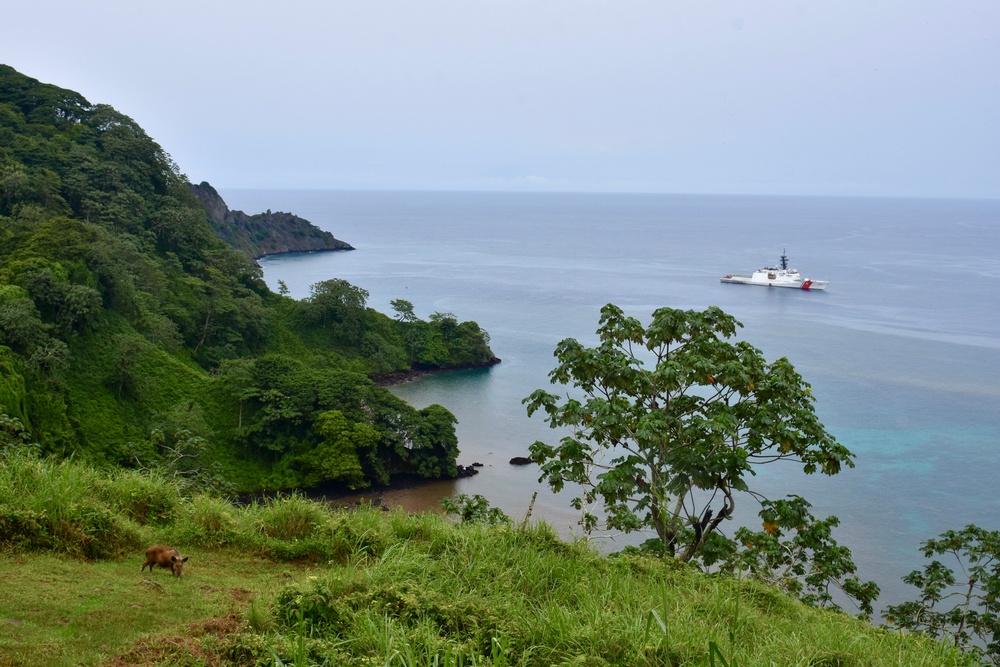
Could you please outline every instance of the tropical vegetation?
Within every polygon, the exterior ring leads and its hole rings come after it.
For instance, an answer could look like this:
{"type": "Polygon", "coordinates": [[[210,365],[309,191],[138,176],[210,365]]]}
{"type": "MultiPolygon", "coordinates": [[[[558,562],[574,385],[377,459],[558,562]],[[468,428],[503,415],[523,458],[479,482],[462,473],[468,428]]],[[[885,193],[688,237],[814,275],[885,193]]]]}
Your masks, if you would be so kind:
{"type": "Polygon", "coordinates": [[[976,664],[971,656],[930,638],[876,627],[843,613],[806,606],[768,585],[720,574],[709,577],[690,565],[646,554],[600,555],[585,544],[564,542],[547,525],[517,520],[500,521],[478,501],[465,521],[455,522],[440,514],[411,514],[374,507],[336,508],[294,495],[237,506],[210,494],[193,493],[165,475],[131,470],[104,472],[81,462],[40,458],[23,448],[7,446],[0,467],[0,559],[5,593],[0,596],[0,664],[20,667],[86,665],[273,666],[368,665],[414,667],[589,665],[626,667],[699,665],[884,666],[945,667],[976,664]],[[140,572],[146,546],[155,543],[177,546],[188,559],[181,579],[167,571],[140,572]]]}
{"type": "Polygon", "coordinates": [[[571,502],[583,515],[584,530],[593,530],[599,519],[592,506],[600,499],[606,528],[626,532],[649,529],[657,535],[644,546],[681,561],[752,572],[815,604],[834,604],[831,589],[839,589],[869,616],[879,592],[876,583],[859,581],[850,551],[838,545],[831,533],[837,517],[817,521],[804,498],[768,499],[749,485],[758,467],[786,462],[798,464],[807,475],[818,471],[831,476],[854,464],[851,452],[828,433],[816,417],[810,388],[785,357],[769,364],[761,352],[746,341],[730,341],[742,324],[715,306],[701,312],[658,308],[647,327],[611,303],[601,311],[598,346],[588,347],[571,338],[560,341],[554,353],[560,364],[549,374],[554,384],[571,385],[574,391],[563,396],[539,389],[525,400],[530,415],[542,410],[551,427],[569,431],[555,446],[539,441],[531,446],[531,458],[541,466],[542,475],[557,492],[570,482],[583,488],[583,494],[571,502]],[[758,503],[763,530],[737,529],[731,538],[723,535],[721,525],[732,517],[740,499],[758,503]]]}
{"type": "Polygon", "coordinates": [[[427,322],[413,314],[399,320],[367,308],[367,291],[334,277],[316,284],[307,298],[298,301],[268,289],[257,266],[214,234],[205,208],[191,193],[188,181],[164,151],[133,120],[105,105],[92,105],[79,94],[31,79],[0,65],[0,417],[11,432],[21,431],[45,453],[134,468],[162,468],[198,484],[225,484],[242,491],[336,485],[350,489],[388,482],[394,475],[455,476],[457,449],[453,415],[440,405],[417,411],[372,381],[382,375],[406,371],[481,366],[495,362],[486,333],[473,322],[459,322],[453,314],[435,312],[427,322]]]}
{"type": "Polygon", "coordinates": [[[224,235],[171,158],[133,120],[111,108],[0,65],[0,568],[0,665],[224,665],[965,665],[998,658],[999,534],[971,526],[925,543],[927,557],[948,556],[906,576],[921,598],[886,610],[887,627],[877,628],[832,608],[836,592],[869,616],[879,588],[857,578],[850,552],[832,539],[837,517],[817,518],[799,496],[768,500],[748,484],[757,466],[786,459],[809,473],[835,474],[854,459],[815,419],[809,387],[784,358],[769,364],[752,345],[728,342],[740,324],[718,309],[697,312],[660,309],[647,328],[611,304],[604,310],[598,348],[564,340],[552,378],[580,393],[564,397],[539,390],[526,403],[569,434],[556,445],[534,444],[531,455],[554,488],[581,483],[585,530],[599,520],[590,506],[600,499],[609,525],[622,531],[652,529],[652,542],[610,557],[559,539],[545,524],[512,520],[479,496],[446,499],[444,515],[329,506],[295,493],[237,503],[234,492],[363,488],[409,475],[427,479],[457,475],[455,417],[440,404],[416,410],[381,386],[386,378],[433,370],[484,367],[496,363],[486,331],[447,312],[420,318],[412,302],[394,299],[391,317],[367,307],[368,292],[335,276],[318,282],[302,300],[269,290],[250,255],[260,246],[241,237],[278,218],[227,220],[224,235]],[[147,546],[172,544],[191,558],[182,578],[136,571],[147,546]],[[719,528],[743,496],[758,500],[762,530],[740,529],[726,539],[719,528]]]}
{"type": "MultiPolygon", "coordinates": [[[[570,387],[559,394],[539,389],[524,399],[529,415],[542,411],[550,426],[565,433],[555,446],[538,440],[531,447],[531,456],[555,492],[572,483],[583,492],[570,503],[581,512],[580,524],[587,533],[603,521],[604,528],[624,532],[648,530],[656,536],[628,552],[655,554],[672,561],[696,564],[710,572],[742,576],[771,585],[813,606],[838,608],[845,599],[855,604],[863,618],[871,618],[880,590],[875,582],[860,580],[850,550],[835,540],[838,517],[815,518],[809,502],[796,494],[772,500],[749,485],[759,467],[784,462],[801,466],[803,473],[837,474],[843,466],[854,466],[853,454],[833,438],[816,418],[812,390],[785,357],[769,363],[748,341],[732,341],[741,323],[714,306],[699,312],[664,307],[654,311],[648,326],[609,303],[601,312],[597,346],[589,347],[570,337],[556,345],[557,366],[550,374],[551,383],[570,387]],[[721,530],[722,522],[732,518],[738,500],[757,502],[761,529],[740,526],[727,537],[721,530]]],[[[1000,532],[969,525],[923,543],[925,557],[948,556],[952,566],[936,560],[902,579],[920,590],[919,599],[889,606],[884,613],[886,624],[946,641],[967,651],[972,659],[1000,664],[1000,532]]],[[[446,501],[447,508],[467,520],[498,523],[480,498],[461,498],[446,501]]]]}

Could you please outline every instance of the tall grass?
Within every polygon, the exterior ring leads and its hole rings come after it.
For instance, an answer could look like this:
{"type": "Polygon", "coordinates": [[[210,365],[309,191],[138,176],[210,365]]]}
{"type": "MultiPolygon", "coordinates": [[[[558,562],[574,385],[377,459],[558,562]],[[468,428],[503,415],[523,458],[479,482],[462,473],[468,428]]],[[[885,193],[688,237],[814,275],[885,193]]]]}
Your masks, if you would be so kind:
{"type": "Polygon", "coordinates": [[[581,543],[565,543],[546,524],[454,525],[441,515],[413,515],[370,508],[333,510],[295,495],[238,508],[211,496],[184,497],[168,480],[138,473],[104,475],[80,463],[50,461],[13,454],[0,461],[0,547],[24,551],[47,550],[95,559],[137,555],[152,541],[168,542],[186,551],[213,550],[218,556],[195,558],[191,563],[227,562],[227,552],[266,563],[288,559],[313,564],[306,580],[267,597],[250,594],[241,628],[208,646],[188,637],[185,641],[219,656],[218,665],[313,665],[583,665],[852,666],[923,665],[939,667],[968,664],[968,659],[946,645],[873,627],[841,613],[810,608],[764,584],[705,574],[676,563],[639,556],[604,557],[581,543]]]}
{"type": "Polygon", "coordinates": [[[141,540],[140,528],[128,515],[109,505],[97,490],[102,486],[113,483],[94,470],[68,460],[59,461],[40,459],[23,452],[8,451],[0,464],[0,544],[22,548],[54,550],[88,558],[115,557],[136,546],[141,540]]]}
{"type": "Polygon", "coordinates": [[[209,548],[237,548],[278,560],[301,560],[313,562],[343,562],[351,558],[379,553],[393,533],[416,534],[429,529],[425,523],[387,522],[376,512],[360,512],[350,517],[295,494],[237,508],[224,499],[201,493],[187,498],[174,480],[153,472],[120,470],[107,474],[80,462],[39,458],[27,452],[8,450],[0,460],[0,547],[61,552],[87,558],[115,558],[143,549],[154,541],[209,548]]]}
{"type": "Polygon", "coordinates": [[[181,493],[176,483],[155,472],[128,470],[116,470],[100,476],[89,475],[95,494],[106,503],[141,525],[162,525],[170,522],[175,518],[182,501],[181,493]]]}
{"type": "Polygon", "coordinates": [[[316,528],[326,522],[328,515],[321,506],[297,494],[269,501],[251,507],[251,513],[256,516],[257,529],[263,536],[285,540],[294,540],[306,537],[316,528]]]}
{"type": "Polygon", "coordinates": [[[841,613],[809,608],[762,584],[706,575],[682,566],[636,557],[603,558],[581,545],[565,545],[545,525],[519,529],[464,526],[448,528],[448,538],[409,539],[385,550],[379,559],[348,569],[336,567],[307,586],[287,589],[278,599],[275,621],[290,634],[301,631],[316,642],[310,656],[318,664],[334,655],[333,664],[466,665],[708,665],[841,665],[961,665],[965,658],[946,647],[876,629],[841,613]],[[331,652],[323,642],[348,637],[352,640],[331,652]]]}

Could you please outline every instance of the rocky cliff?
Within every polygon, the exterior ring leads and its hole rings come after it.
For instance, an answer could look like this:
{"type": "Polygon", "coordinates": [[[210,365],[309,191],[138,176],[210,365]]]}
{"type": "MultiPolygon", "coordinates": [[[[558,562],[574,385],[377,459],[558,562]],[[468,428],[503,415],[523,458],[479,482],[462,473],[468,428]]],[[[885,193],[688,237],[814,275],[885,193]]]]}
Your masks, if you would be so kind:
{"type": "Polygon", "coordinates": [[[320,229],[307,220],[290,213],[268,211],[264,213],[249,215],[240,210],[231,211],[218,193],[207,181],[196,185],[190,184],[191,191],[203,204],[209,213],[211,224],[217,235],[232,247],[255,259],[268,255],[290,252],[353,250],[351,245],[337,239],[330,233],[320,229]]]}

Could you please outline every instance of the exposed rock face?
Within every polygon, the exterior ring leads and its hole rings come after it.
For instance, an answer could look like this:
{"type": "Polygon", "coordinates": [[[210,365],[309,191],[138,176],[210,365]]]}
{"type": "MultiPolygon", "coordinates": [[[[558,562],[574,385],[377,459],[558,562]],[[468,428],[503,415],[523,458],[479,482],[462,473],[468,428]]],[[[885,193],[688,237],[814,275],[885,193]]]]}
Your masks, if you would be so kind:
{"type": "Polygon", "coordinates": [[[267,255],[291,252],[354,250],[351,245],[337,239],[330,233],[320,229],[308,221],[290,213],[268,211],[250,216],[242,211],[231,211],[216,190],[207,181],[196,185],[190,184],[191,191],[203,204],[209,213],[211,224],[217,235],[233,248],[242,252],[253,260],[267,255]]]}

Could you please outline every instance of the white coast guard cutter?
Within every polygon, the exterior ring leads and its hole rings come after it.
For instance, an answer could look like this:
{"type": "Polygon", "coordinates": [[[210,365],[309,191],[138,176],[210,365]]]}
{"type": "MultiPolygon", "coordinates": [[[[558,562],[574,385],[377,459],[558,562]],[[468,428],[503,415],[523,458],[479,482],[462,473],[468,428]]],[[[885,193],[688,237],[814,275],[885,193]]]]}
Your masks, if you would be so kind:
{"type": "Polygon", "coordinates": [[[766,267],[755,270],[751,275],[729,274],[721,278],[721,282],[728,283],[791,288],[806,290],[824,290],[830,281],[823,280],[814,280],[802,277],[796,269],[789,267],[787,257],[784,250],[782,251],[780,267],[766,267]]]}

